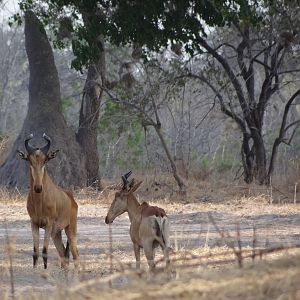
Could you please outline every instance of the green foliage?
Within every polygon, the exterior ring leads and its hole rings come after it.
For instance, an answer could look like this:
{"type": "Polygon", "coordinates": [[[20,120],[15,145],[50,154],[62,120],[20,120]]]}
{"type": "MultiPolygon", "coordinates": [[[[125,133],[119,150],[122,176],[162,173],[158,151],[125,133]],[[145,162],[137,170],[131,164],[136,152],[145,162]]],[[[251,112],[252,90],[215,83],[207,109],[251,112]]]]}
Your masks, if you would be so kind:
{"type": "Polygon", "coordinates": [[[216,171],[219,173],[224,173],[224,172],[232,170],[234,168],[235,164],[234,158],[230,155],[227,155],[222,158],[218,157],[217,158],[215,162],[216,167],[216,171]]]}
{"type": "Polygon", "coordinates": [[[8,23],[10,27],[11,26],[15,25],[20,26],[22,23],[22,19],[20,14],[18,13],[14,15],[10,18],[10,19],[8,23]]]}
{"type": "Polygon", "coordinates": [[[236,168],[240,165],[240,159],[238,155],[237,155],[240,151],[240,146],[238,142],[236,140],[235,142],[227,139],[225,139],[222,144],[220,148],[216,153],[213,160],[213,169],[218,173],[224,173],[228,171],[230,171],[236,168]]]}
{"type": "Polygon", "coordinates": [[[64,115],[68,109],[72,106],[72,101],[71,103],[70,99],[62,99],[62,108],[64,115]]]}
{"type": "Polygon", "coordinates": [[[113,163],[114,167],[125,168],[133,168],[138,169],[142,167],[142,158],[144,154],[143,140],[143,129],[137,117],[134,117],[128,114],[121,105],[112,101],[107,101],[104,114],[101,116],[99,124],[99,132],[102,134],[98,136],[99,147],[103,161],[100,163],[105,164],[104,160],[107,156],[109,151],[111,151],[111,146],[114,146],[115,157],[110,158],[114,161],[113,163]],[[117,155],[121,151],[121,155],[117,155]]]}
{"type": "MultiPolygon", "coordinates": [[[[260,21],[257,8],[261,1],[255,0],[234,0],[230,1],[218,0],[189,1],[183,0],[145,0],[141,1],[123,0],[91,0],[87,1],[77,0],[47,0],[42,2],[37,0],[21,0],[19,4],[22,11],[33,9],[45,26],[49,24],[54,33],[58,33],[58,19],[68,15],[73,21],[72,27],[74,28],[72,45],[75,58],[72,65],[75,69],[79,70],[97,60],[102,49],[99,40],[100,36],[116,45],[134,44],[143,46],[152,51],[158,51],[169,44],[182,43],[186,51],[191,54],[195,51],[202,52],[198,40],[200,36],[206,36],[205,27],[224,26],[233,23],[245,22],[255,24],[260,21]]],[[[63,42],[56,42],[56,47],[63,47],[63,42]]],[[[19,22],[20,16],[16,15],[12,18],[19,22]]]]}
{"type": "Polygon", "coordinates": [[[200,162],[200,168],[205,171],[209,171],[211,164],[211,163],[208,158],[202,158],[200,162]]]}
{"type": "Polygon", "coordinates": [[[120,117],[121,112],[121,108],[118,104],[111,101],[108,101],[106,104],[105,111],[103,116],[101,116],[99,124],[99,131],[103,134],[105,134],[108,130],[112,139],[115,139],[119,137],[121,132],[123,131],[123,127],[124,127],[121,121],[118,122],[118,118],[120,117]]]}

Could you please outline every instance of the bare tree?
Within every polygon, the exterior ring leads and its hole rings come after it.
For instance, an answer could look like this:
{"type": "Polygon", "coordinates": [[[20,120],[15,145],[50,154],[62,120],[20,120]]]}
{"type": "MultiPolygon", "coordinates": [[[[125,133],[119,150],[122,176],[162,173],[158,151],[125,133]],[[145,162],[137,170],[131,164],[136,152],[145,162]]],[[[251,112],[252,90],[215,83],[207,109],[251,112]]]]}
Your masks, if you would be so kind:
{"type": "Polygon", "coordinates": [[[160,111],[170,99],[169,95],[175,87],[171,84],[163,84],[161,77],[156,77],[151,74],[153,70],[151,66],[143,66],[143,70],[141,70],[143,78],[136,86],[136,88],[128,90],[125,98],[115,92],[114,94],[110,89],[105,89],[105,91],[112,100],[121,105],[128,110],[135,112],[144,128],[153,127],[157,135],[171,167],[172,173],[181,193],[186,194],[186,185],[178,172],[174,159],[174,157],[171,152],[164,133],[164,123],[160,116],[160,111]]]}
{"type": "MultiPolygon", "coordinates": [[[[287,68],[292,65],[285,62],[290,59],[291,47],[296,41],[296,32],[283,32],[278,35],[274,35],[274,27],[270,26],[267,30],[257,30],[245,24],[228,29],[228,35],[210,41],[199,36],[195,37],[198,42],[206,51],[204,55],[208,58],[209,66],[199,71],[194,64],[185,75],[199,80],[205,84],[213,91],[224,114],[236,122],[242,134],[241,152],[245,182],[250,183],[255,177],[260,184],[268,183],[273,171],[275,155],[278,143],[283,141],[282,134],[298,125],[298,120],[290,124],[280,131],[279,136],[274,145],[272,157],[268,168],[268,162],[264,137],[264,122],[268,105],[274,98],[277,92],[286,85],[285,79],[287,74],[295,73],[300,71],[293,67],[287,68]]],[[[283,122],[285,124],[291,105],[287,104],[283,117],[283,122]]],[[[293,102],[300,92],[297,90],[289,102],[293,102]]],[[[293,133],[289,141],[290,143],[293,137],[293,133]]]]}

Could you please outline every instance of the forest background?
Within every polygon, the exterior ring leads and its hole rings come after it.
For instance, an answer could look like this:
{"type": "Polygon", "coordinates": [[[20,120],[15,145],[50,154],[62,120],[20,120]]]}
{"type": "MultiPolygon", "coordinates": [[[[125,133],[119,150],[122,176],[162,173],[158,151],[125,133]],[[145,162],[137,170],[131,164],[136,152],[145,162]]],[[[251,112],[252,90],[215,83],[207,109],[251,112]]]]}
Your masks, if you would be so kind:
{"type": "MultiPolygon", "coordinates": [[[[65,160],[72,157],[67,148],[79,147],[81,160],[76,168],[84,174],[78,178],[66,177],[73,166],[68,166],[57,179],[59,184],[64,185],[101,187],[101,178],[113,179],[130,169],[139,174],[172,174],[180,190],[185,192],[190,178],[198,180],[225,178],[230,182],[241,179],[249,183],[269,184],[277,178],[291,178],[292,182],[297,182],[299,165],[299,117],[300,109],[298,97],[299,63],[299,7],[295,1],[254,1],[254,8],[246,1],[236,1],[226,7],[222,1],[208,2],[203,7],[196,2],[167,1],[161,6],[157,1],[151,6],[147,1],[141,6],[115,1],[112,8],[105,7],[106,1],[99,1],[98,12],[92,13],[97,5],[97,1],[91,1],[89,6],[78,1],[46,1],[44,6],[38,1],[21,1],[22,12],[33,11],[34,18],[38,18],[41,26],[46,29],[53,51],[60,84],[59,109],[68,129],[57,127],[50,134],[55,141],[54,132],[68,130],[68,136],[74,135],[74,142],[57,142],[62,149],[62,157],[55,167],[50,166],[50,172],[56,173],[65,160]],[[110,8],[116,15],[111,14],[111,22],[116,22],[118,17],[128,16],[128,20],[120,19],[119,29],[121,34],[114,32],[99,16],[100,10],[107,15],[110,8]],[[158,17],[162,10],[166,19],[175,18],[178,26],[166,21],[162,31],[160,24],[150,27],[147,17],[158,17]],[[130,26],[139,21],[125,11],[131,6],[146,20],[145,26],[135,31],[130,26]],[[104,30],[94,29],[95,21],[102,22],[104,30]]],[[[24,29],[24,22],[17,10],[10,13],[11,5],[2,0],[0,46],[0,133],[3,152],[1,157],[0,180],[3,185],[24,188],[26,184],[15,150],[34,126],[28,125],[29,81],[29,64],[26,53],[24,29]]],[[[34,109],[51,105],[51,90],[47,99],[34,109]]],[[[37,122],[38,131],[47,131],[48,127],[44,128],[37,122]]]]}

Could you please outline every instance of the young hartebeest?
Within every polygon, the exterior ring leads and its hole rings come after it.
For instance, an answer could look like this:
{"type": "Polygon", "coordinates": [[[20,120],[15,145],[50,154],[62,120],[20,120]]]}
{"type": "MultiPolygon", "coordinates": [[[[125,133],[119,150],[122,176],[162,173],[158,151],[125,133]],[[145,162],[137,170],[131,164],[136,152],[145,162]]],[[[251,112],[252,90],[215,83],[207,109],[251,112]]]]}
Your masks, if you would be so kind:
{"type": "Polygon", "coordinates": [[[143,248],[150,270],[153,270],[155,266],[154,261],[154,249],[160,245],[164,253],[164,258],[168,267],[170,262],[169,257],[170,244],[169,237],[169,223],[168,218],[164,210],[158,207],[149,205],[148,203],[144,202],[140,204],[133,193],[138,189],[142,182],[142,181],[135,184],[133,178],[130,183],[126,180],[132,172],[130,172],[122,176],[123,184],[121,190],[115,193],[115,197],[110,207],[105,220],[106,224],[112,223],[115,218],[127,211],[128,213],[131,225],[130,228],[130,235],[133,245],[136,261],[136,267],[140,269],[140,248],[143,248]]]}
{"type": "Polygon", "coordinates": [[[32,133],[25,141],[26,154],[18,150],[18,152],[21,158],[28,161],[30,165],[30,187],[27,199],[27,210],[31,220],[31,226],[34,246],[33,255],[33,266],[36,267],[39,254],[39,228],[43,228],[45,231],[42,254],[45,270],[47,267],[47,257],[50,235],[59,254],[61,261],[61,267],[66,267],[69,263],[69,254],[71,249],[75,267],[78,267],[77,232],[77,215],[78,207],[70,191],[65,191],[55,185],[49,176],[45,168],[45,164],[50,160],[56,157],[58,150],[48,153],[51,144],[51,140],[45,133],[43,136],[47,143],[43,148],[34,148],[28,143],[33,137],[32,133]],[[67,236],[66,248],[64,247],[61,232],[64,229],[67,236]]]}

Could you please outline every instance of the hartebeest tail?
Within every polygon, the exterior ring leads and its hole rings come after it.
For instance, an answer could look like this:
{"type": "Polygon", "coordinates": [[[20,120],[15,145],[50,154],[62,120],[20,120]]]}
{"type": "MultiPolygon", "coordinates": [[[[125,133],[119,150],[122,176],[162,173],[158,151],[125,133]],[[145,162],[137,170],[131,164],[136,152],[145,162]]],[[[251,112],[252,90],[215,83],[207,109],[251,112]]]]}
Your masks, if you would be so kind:
{"type": "Polygon", "coordinates": [[[68,265],[69,259],[69,252],[71,250],[76,268],[78,264],[77,237],[77,216],[78,206],[70,191],[65,191],[55,185],[45,169],[45,164],[50,160],[56,157],[58,150],[48,153],[51,145],[51,139],[44,133],[43,138],[47,141],[46,145],[41,148],[35,148],[31,146],[29,142],[33,137],[32,133],[24,142],[27,155],[20,151],[18,151],[21,158],[29,162],[30,168],[30,187],[27,199],[27,210],[31,220],[31,226],[34,245],[33,260],[34,267],[36,266],[39,254],[39,228],[43,228],[45,232],[42,254],[44,263],[44,268],[47,268],[48,244],[49,246],[50,235],[59,254],[61,261],[61,266],[64,267],[68,265]],[[62,239],[61,231],[64,229],[68,240],[65,248],[62,239]]]}
{"type": "Polygon", "coordinates": [[[154,248],[160,245],[164,252],[164,257],[168,266],[169,264],[170,236],[169,221],[165,211],[161,208],[154,206],[150,206],[148,203],[144,202],[140,205],[133,193],[136,191],[142,182],[134,183],[134,178],[129,184],[128,179],[131,173],[130,172],[122,176],[123,184],[121,190],[115,193],[115,197],[110,207],[107,215],[105,221],[107,224],[112,223],[115,218],[125,212],[128,212],[131,225],[130,228],[130,234],[134,249],[136,260],[136,267],[140,268],[140,249],[143,248],[150,268],[151,269],[155,268],[154,259],[154,248]]]}
{"type": "Polygon", "coordinates": [[[163,243],[163,247],[166,248],[170,249],[170,233],[169,231],[170,227],[168,218],[166,216],[160,217],[161,216],[155,218],[155,219],[159,227],[161,238],[162,236],[163,243]]]}

